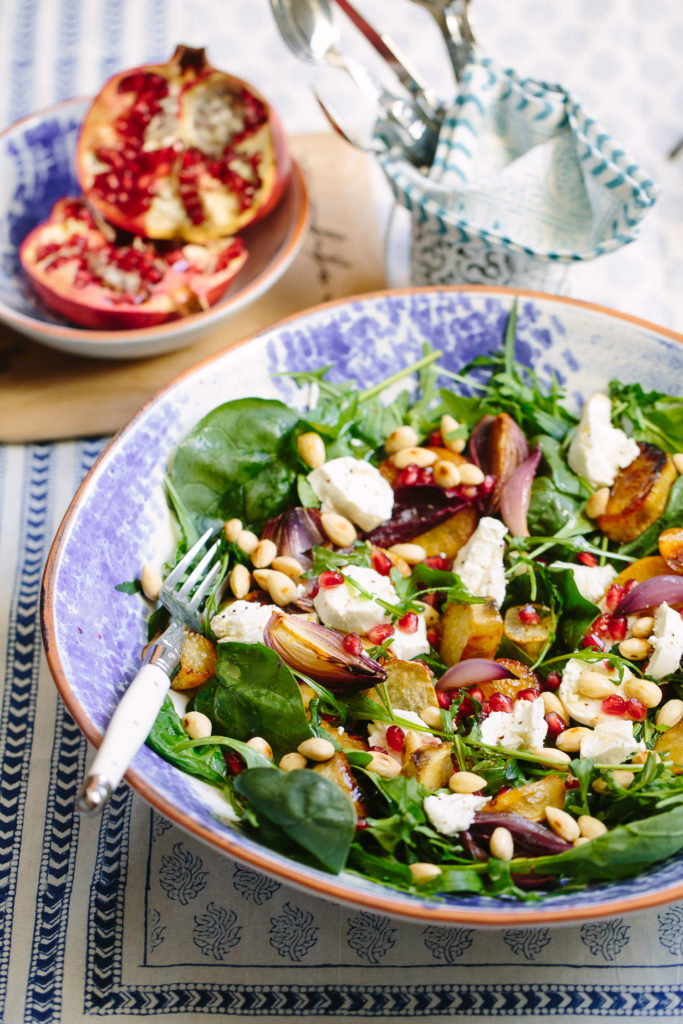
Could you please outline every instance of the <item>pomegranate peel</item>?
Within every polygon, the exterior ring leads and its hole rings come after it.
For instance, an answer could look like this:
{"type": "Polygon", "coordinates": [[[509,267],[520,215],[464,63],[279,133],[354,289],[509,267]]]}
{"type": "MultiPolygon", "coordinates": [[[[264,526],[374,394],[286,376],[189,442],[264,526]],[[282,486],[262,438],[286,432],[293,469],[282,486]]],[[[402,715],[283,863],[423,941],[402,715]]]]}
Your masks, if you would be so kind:
{"type": "Polygon", "coordinates": [[[206,308],[219,300],[247,259],[247,253],[241,238],[229,238],[200,245],[157,244],[138,238],[117,242],[109,225],[99,223],[82,199],[62,198],[54,205],[49,218],[31,231],[20,247],[20,261],[34,288],[48,306],[80,326],[108,330],[150,327],[206,308]]]}
{"type": "Polygon", "coordinates": [[[248,83],[208,65],[204,50],[180,45],[167,63],[144,66],[121,72],[110,79],[95,98],[83,122],[76,151],[77,178],[90,203],[111,223],[133,234],[159,239],[181,238],[187,241],[201,242],[232,235],[271,212],[282,198],[291,174],[291,159],[282,124],[268,103],[248,83]]]}

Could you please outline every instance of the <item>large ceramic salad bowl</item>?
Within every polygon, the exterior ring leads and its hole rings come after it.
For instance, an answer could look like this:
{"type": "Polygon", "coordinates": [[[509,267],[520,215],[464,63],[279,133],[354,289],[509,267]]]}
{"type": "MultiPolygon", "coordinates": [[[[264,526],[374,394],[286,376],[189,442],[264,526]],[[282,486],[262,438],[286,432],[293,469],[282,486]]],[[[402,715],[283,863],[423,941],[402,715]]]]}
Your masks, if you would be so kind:
{"type": "MultiPolygon", "coordinates": [[[[517,297],[517,357],[549,385],[554,375],[574,407],[613,378],[641,384],[643,388],[679,393],[683,358],[682,339],[667,330],[594,306],[543,295],[482,288],[443,288],[386,292],[326,305],[294,317],[185,373],[151,400],[110,444],[74,498],[53,546],[45,575],[43,628],[49,664],[64,701],[87,737],[97,744],[126,683],[135,676],[146,637],[147,605],[138,597],[115,589],[121,582],[138,578],[144,562],[162,563],[173,554],[175,540],[163,484],[170,454],[201,417],[226,400],[254,396],[280,399],[291,406],[301,401],[301,391],[284,372],[311,371],[331,363],[330,379],[357,381],[360,389],[374,385],[421,358],[425,343],[442,352],[441,365],[454,372],[477,356],[499,349],[513,301],[517,297]]],[[[595,884],[581,891],[559,892],[539,901],[517,902],[481,895],[428,896],[395,890],[350,873],[334,875],[301,864],[263,846],[236,829],[220,794],[182,774],[146,747],[137,754],[126,778],[161,813],[231,856],[319,895],[414,920],[485,925],[579,920],[628,911],[681,898],[683,855],[678,855],[627,880],[595,884]]]]}

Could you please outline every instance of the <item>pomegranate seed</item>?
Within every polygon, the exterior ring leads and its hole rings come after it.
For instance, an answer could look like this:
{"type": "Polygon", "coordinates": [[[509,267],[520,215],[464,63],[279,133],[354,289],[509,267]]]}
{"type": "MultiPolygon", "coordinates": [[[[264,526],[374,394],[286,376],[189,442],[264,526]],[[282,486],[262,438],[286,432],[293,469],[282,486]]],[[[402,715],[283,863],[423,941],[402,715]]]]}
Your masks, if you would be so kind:
{"type": "Polygon", "coordinates": [[[372,565],[376,572],[383,576],[389,576],[392,568],[393,563],[386,553],[376,548],[372,553],[371,558],[372,565]]]}
{"type": "Polygon", "coordinates": [[[437,555],[439,556],[429,556],[424,560],[424,564],[433,569],[440,570],[449,570],[450,566],[449,559],[443,556],[437,555]]]}
{"type": "Polygon", "coordinates": [[[321,588],[326,589],[331,589],[343,585],[345,581],[342,574],[333,570],[325,570],[318,576],[318,583],[321,588]]]}
{"type": "Polygon", "coordinates": [[[548,727],[548,735],[553,738],[561,734],[567,728],[566,724],[560,715],[556,712],[550,712],[544,717],[548,727]]]}
{"type": "Polygon", "coordinates": [[[356,831],[360,831],[368,828],[368,824],[367,819],[363,818],[358,818],[356,824],[356,831]]]}
{"type": "Polygon", "coordinates": [[[511,698],[495,690],[489,697],[489,704],[492,711],[511,712],[513,711],[513,702],[511,698]]]}
{"type": "Polygon", "coordinates": [[[453,701],[453,698],[450,693],[446,691],[441,691],[436,691],[437,701],[440,708],[445,709],[449,709],[453,701]]]}
{"type": "Polygon", "coordinates": [[[405,737],[404,730],[395,725],[390,725],[386,731],[386,740],[389,747],[394,750],[400,752],[403,748],[405,737]]]}
{"type": "Polygon", "coordinates": [[[490,474],[485,476],[484,481],[478,486],[478,494],[483,497],[488,497],[494,490],[496,482],[496,477],[490,474]]]}
{"type": "Polygon", "coordinates": [[[564,786],[566,790],[572,790],[576,789],[580,787],[580,780],[573,776],[568,776],[564,782],[564,786]]]}
{"type": "Polygon", "coordinates": [[[637,580],[634,578],[626,581],[624,585],[623,584],[623,589],[624,595],[628,594],[637,584],[637,580]]]}
{"type": "Polygon", "coordinates": [[[544,683],[544,687],[546,690],[553,691],[557,690],[562,680],[561,673],[553,669],[545,678],[544,683]]]}
{"type": "Polygon", "coordinates": [[[363,649],[361,641],[357,634],[348,634],[343,637],[342,645],[346,651],[354,655],[358,655],[362,653],[363,649]]]}
{"type": "Polygon", "coordinates": [[[441,638],[439,630],[436,628],[431,628],[427,630],[427,637],[428,641],[432,647],[439,647],[441,638]]]}
{"type": "Polygon", "coordinates": [[[596,651],[604,651],[606,646],[606,645],[602,638],[594,633],[589,633],[582,639],[582,647],[588,649],[592,649],[596,651]]]}
{"type": "Polygon", "coordinates": [[[395,481],[396,487],[407,486],[415,486],[418,481],[418,466],[411,464],[399,473],[395,481]]]}
{"type": "Polygon", "coordinates": [[[604,613],[594,620],[591,626],[590,631],[598,636],[605,637],[609,634],[609,629],[611,617],[608,613],[604,613]]]}
{"type": "Polygon", "coordinates": [[[339,716],[335,714],[325,713],[320,713],[320,718],[325,721],[332,724],[338,725],[340,722],[339,716]]]}
{"type": "Polygon", "coordinates": [[[244,769],[244,763],[241,756],[237,753],[233,751],[229,751],[224,754],[226,769],[229,775],[234,776],[239,775],[244,769]]]}
{"type": "Polygon", "coordinates": [[[400,630],[407,633],[414,633],[417,631],[419,622],[417,614],[411,611],[398,620],[397,625],[400,630]]]}
{"type": "Polygon", "coordinates": [[[312,599],[316,597],[319,592],[319,585],[315,581],[308,591],[306,595],[312,599]]]}
{"type": "Polygon", "coordinates": [[[592,553],[588,552],[580,552],[577,556],[577,561],[585,566],[594,567],[598,565],[598,560],[597,556],[592,553]]]}
{"type": "Polygon", "coordinates": [[[443,442],[443,441],[440,429],[435,429],[429,434],[427,445],[434,447],[441,447],[443,442]]]}
{"type": "Polygon", "coordinates": [[[371,628],[368,632],[367,636],[373,644],[380,644],[390,637],[394,634],[394,626],[388,623],[386,624],[379,624],[371,628]]]}
{"type": "Polygon", "coordinates": [[[417,483],[421,486],[432,486],[434,481],[433,471],[432,467],[420,467],[418,470],[418,476],[417,483]]]}
{"type": "Polygon", "coordinates": [[[484,693],[480,686],[474,686],[469,688],[468,692],[471,697],[479,702],[483,704],[484,700],[484,693]]]}
{"type": "Polygon", "coordinates": [[[629,698],[626,703],[626,713],[632,720],[639,721],[643,721],[647,715],[647,708],[642,702],[635,698],[629,698]]]}
{"type": "Polygon", "coordinates": [[[529,604],[519,609],[518,614],[519,621],[525,624],[538,624],[541,619],[540,615],[533,605],[529,604]]]}
{"type": "Polygon", "coordinates": [[[482,719],[488,717],[492,709],[491,710],[490,702],[485,699],[482,703],[482,709],[481,713],[482,719]]]}
{"type": "Polygon", "coordinates": [[[540,694],[538,690],[533,688],[527,688],[522,690],[517,693],[517,699],[529,701],[533,701],[538,698],[540,694]]]}
{"type": "Polygon", "coordinates": [[[623,597],[624,595],[624,588],[617,584],[612,584],[607,591],[606,599],[606,606],[609,611],[613,612],[623,597]]]}
{"type": "Polygon", "coordinates": [[[627,701],[618,694],[612,694],[601,701],[601,710],[606,714],[621,716],[627,712],[627,701]]]}
{"type": "Polygon", "coordinates": [[[378,745],[369,745],[368,750],[381,752],[387,754],[388,752],[386,748],[382,746],[378,745]]]}
{"type": "Polygon", "coordinates": [[[628,626],[627,617],[622,617],[612,616],[610,620],[608,628],[610,637],[616,642],[620,642],[626,637],[628,626]]]}

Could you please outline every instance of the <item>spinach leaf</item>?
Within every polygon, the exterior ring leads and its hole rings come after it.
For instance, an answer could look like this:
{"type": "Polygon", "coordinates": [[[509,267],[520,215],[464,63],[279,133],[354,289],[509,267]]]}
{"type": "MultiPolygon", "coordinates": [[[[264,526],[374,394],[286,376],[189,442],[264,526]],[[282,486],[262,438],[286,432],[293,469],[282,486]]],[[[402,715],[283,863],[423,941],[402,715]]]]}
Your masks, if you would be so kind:
{"type": "Polygon", "coordinates": [[[255,768],[260,767],[273,769],[277,767],[266,756],[244,742],[229,737],[213,735],[205,738],[189,739],[176,749],[190,749],[212,744],[227,747],[237,753],[242,757],[247,768],[255,768]]]}
{"type": "Polygon", "coordinates": [[[298,744],[313,734],[305,713],[300,691],[294,675],[273,651],[263,645],[233,642],[218,644],[215,676],[198,691],[193,702],[194,709],[208,715],[216,733],[226,735],[245,742],[254,736],[261,736],[271,745],[276,760],[297,748],[298,744]]]}
{"type": "Polygon", "coordinates": [[[139,579],[130,581],[126,581],[115,585],[114,589],[128,595],[142,594],[142,587],[139,579]]]}
{"type": "Polygon", "coordinates": [[[671,453],[680,452],[683,448],[683,399],[655,391],[645,392],[640,384],[626,384],[611,380],[608,390],[613,401],[612,417],[614,422],[637,440],[650,442],[671,453]]]}
{"type": "Polygon", "coordinates": [[[166,696],[154,724],[146,741],[147,745],[166,760],[180,769],[195,777],[214,784],[221,785],[225,783],[228,777],[224,759],[219,746],[212,744],[205,744],[200,747],[188,748],[186,742],[188,738],[170,697],[166,696]]]}
{"type": "Polygon", "coordinates": [[[533,481],[527,518],[528,529],[532,536],[552,536],[562,530],[565,534],[568,527],[572,527],[571,534],[575,535],[594,531],[595,527],[581,512],[585,499],[577,499],[573,494],[560,490],[551,476],[538,477],[533,481]],[[576,524],[575,530],[571,524],[576,524]]]}
{"type": "Polygon", "coordinates": [[[203,529],[210,525],[218,526],[233,516],[257,529],[268,519],[280,512],[295,495],[297,473],[301,467],[293,442],[294,428],[299,419],[297,412],[279,401],[250,398],[225,403],[206,415],[177,448],[173,457],[169,478],[173,491],[188,516],[203,529]]]}
{"type": "Polygon", "coordinates": [[[590,494],[590,490],[587,484],[568,467],[562,444],[557,439],[547,435],[538,435],[530,440],[530,446],[532,450],[537,446],[541,448],[543,459],[550,471],[550,476],[556,488],[563,493],[575,497],[581,501],[585,501],[590,494]]]}
{"type": "Polygon", "coordinates": [[[657,543],[659,535],[666,529],[675,526],[679,526],[683,520],[683,477],[679,476],[673,483],[664,513],[647,529],[638,537],[634,540],[623,545],[618,550],[620,554],[632,556],[637,558],[657,551],[657,543]]]}
{"type": "Polygon", "coordinates": [[[349,798],[331,781],[314,771],[306,769],[286,773],[265,768],[248,769],[235,778],[233,785],[237,794],[248,801],[250,814],[255,816],[258,823],[263,818],[280,829],[287,837],[314,857],[323,868],[337,874],[344,868],[350,845],[355,833],[356,814],[349,798]]]}
{"type": "MultiPolygon", "coordinates": [[[[458,574],[447,570],[434,569],[420,562],[416,567],[406,581],[406,598],[434,592],[442,593],[447,603],[465,603],[470,604],[485,603],[486,598],[476,596],[469,591],[458,574]]],[[[395,577],[392,569],[392,578],[397,587],[399,578],[395,577]]]]}

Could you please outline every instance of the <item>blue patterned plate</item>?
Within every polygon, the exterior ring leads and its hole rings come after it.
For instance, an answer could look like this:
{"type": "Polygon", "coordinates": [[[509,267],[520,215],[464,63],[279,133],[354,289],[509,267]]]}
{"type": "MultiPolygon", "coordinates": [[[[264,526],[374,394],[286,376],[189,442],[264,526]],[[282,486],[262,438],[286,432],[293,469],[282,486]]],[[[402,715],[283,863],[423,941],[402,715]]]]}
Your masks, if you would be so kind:
{"type": "Polygon", "coordinates": [[[220,324],[264,293],[288,268],[304,240],[309,218],[309,203],[303,175],[295,163],[290,186],[277,209],[263,221],[242,232],[250,257],[221,300],[209,309],[172,322],[148,328],[113,331],[100,331],[74,326],[49,309],[37,297],[22,272],[18,255],[21,242],[38,223],[47,218],[55,201],[65,195],[80,195],[74,167],[74,155],[81,122],[91,101],[85,98],[68,100],[19,121],[0,134],[0,179],[4,183],[0,199],[0,319],[21,333],[51,347],[78,355],[99,358],[143,358],[184,347],[220,324]]]}
{"type": "MultiPolygon", "coordinates": [[[[51,552],[44,581],[44,636],[49,664],[65,703],[87,737],[96,745],[127,682],[135,675],[145,640],[147,610],[142,600],[115,590],[115,584],[138,577],[145,561],[161,564],[174,548],[162,483],[170,453],[200,417],[225,400],[256,395],[297,403],[296,387],[277,373],[333,364],[333,379],[353,379],[366,388],[419,358],[425,341],[444,351],[443,363],[454,371],[480,353],[499,348],[514,294],[519,294],[518,353],[523,362],[534,365],[546,383],[554,371],[572,400],[605,386],[611,376],[642,383],[645,388],[683,387],[683,337],[603,308],[554,297],[475,287],[393,291],[325,305],[291,318],[188,371],[152,399],[110,444],[79,490],[63,522],[51,552]]],[[[521,905],[490,898],[453,896],[441,901],[403,894],[349,875],[336,877],[304,867],[242,836],[230,823],[227,806],[218,795],[142,748],[126,778],[159,811],[234,858],[322,896],[421,921],[489,925],[581,920],[620,913],[683,898],[682,855],[632,880],[521,905]]]]}

